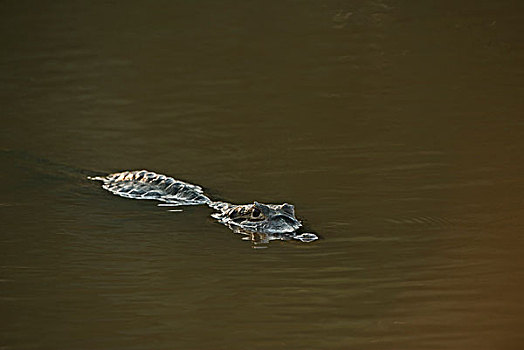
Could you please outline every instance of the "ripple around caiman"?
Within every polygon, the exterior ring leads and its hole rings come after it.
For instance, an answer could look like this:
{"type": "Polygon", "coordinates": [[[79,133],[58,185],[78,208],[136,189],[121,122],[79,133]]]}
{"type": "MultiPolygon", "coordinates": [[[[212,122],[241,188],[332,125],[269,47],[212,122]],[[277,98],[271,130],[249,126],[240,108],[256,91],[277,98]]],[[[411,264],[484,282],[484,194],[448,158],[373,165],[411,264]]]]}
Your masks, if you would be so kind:
{"type": "Polygon", "coordinates": [[[201,187],[175,179],[171,177],[144,170],[127,171],[111,174],[105,176],[89,177],[89,179],[103,182],[103,188],[116,195],[127,198],[156,200],[163,202],[168,206],[203,205],[207,205],[216,211],[211,216],[237,233],[248,235],[253,241],[264,243],[274,240],[298,240],[304,242],[311,242],[318,239],[317,235],[307,232],[298,232],[303,225],[295,216],[294,206],[288,203],[280,204],[266,204],[255,202],[251,204],[238,205],[225,202],[213,201],[205,195],[201,187]]]}

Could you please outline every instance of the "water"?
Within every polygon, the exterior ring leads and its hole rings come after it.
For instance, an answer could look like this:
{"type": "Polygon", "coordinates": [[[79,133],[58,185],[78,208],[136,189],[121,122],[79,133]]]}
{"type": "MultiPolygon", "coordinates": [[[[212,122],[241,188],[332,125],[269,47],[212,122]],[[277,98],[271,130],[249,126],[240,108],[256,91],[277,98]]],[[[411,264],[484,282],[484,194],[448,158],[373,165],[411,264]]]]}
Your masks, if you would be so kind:
{"type": "Polygon", "coordinates": [[[34,3],[13,1],[0,3],[0,91],[2,172],[0,286],[0,349],[521,349],[524,345],[523,255],[524,91],[523,2],[514,1],[299,1],[259,2],[214,1],[104,2],[62,1],[34,3]],[[257,249],[212,219],[208,207],[192,207],[173,213],[150,202],[128,200],[109,195],[86,176],[143,167],[203,186],[213,198],[236,202],[294,203],[298,216],[324,238],[314,243],[271,242],[267,249],[257,249]]]}

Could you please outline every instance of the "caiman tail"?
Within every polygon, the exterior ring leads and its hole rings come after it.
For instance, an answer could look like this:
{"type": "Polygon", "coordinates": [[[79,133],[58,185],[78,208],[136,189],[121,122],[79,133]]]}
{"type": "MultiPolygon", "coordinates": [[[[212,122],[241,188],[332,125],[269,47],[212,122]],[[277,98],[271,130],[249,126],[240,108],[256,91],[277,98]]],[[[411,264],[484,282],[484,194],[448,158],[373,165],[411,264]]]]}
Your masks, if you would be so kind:
{"type": "Polygon", "coordinates": [[[203,193],[201,186],[190,184],[167,176],[144,170],[135,170],[116,173],[100,177],[89,177],[89,179],[103,182],[102,187],[116,195],[127,198],[136,199],[144,199],[155,200],[167,203],[173,206],[184,205],[208,205],[213,202],[203,193]]]}

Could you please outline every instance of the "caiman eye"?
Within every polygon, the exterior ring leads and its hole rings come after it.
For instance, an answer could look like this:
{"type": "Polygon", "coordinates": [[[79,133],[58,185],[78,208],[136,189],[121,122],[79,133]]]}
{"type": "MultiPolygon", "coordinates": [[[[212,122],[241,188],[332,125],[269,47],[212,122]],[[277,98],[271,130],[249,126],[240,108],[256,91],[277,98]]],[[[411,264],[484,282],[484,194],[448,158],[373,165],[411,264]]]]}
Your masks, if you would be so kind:
{"type": "Polygon", "coordinates": [[[261,211],[257,208],[254,208],[252,212],[252,217],[255,218],[259,217],[261,215],[261,211]]]}

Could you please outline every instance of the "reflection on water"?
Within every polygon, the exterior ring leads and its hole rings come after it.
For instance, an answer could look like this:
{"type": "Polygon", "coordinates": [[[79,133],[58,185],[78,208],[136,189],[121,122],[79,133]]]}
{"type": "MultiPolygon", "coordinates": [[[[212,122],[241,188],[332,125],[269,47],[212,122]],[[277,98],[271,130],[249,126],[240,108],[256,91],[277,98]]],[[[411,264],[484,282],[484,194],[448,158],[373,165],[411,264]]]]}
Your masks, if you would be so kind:
{"type": "Polygon", "coordinates": [[[0,3],[2,55],[0,59],[1,149],[2,173],[0,286],[1,320],[0,347],[11,349],[165,349],[347,349],[518,349],[522,348],[523,298],[522,220],[524,123],[522,118],[524,5],[511,1],[422,2],[356,1],[212,2],[168,2],[112,4],[62,1],[36,3],[10,2],[0,3]],[[86,176],[142,167],[202,185],[213,198],[238,203],[294,203],[299,219],[324,238],[313,244],[271,242],[269,249],[254,249],[210,218],[208,207],[184,207],[182,212],[170,212],[149,202],[115,198],[87,180],[86,176]]]}

